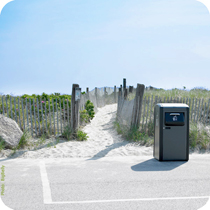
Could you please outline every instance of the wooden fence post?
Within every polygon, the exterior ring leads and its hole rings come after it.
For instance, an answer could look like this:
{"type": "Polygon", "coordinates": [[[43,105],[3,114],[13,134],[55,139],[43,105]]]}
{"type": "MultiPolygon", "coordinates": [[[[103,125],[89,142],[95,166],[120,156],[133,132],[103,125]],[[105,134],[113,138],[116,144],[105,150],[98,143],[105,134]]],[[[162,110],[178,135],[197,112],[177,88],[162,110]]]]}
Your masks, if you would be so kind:
{"type": "Polygon", "coordinates": [[[87,86],[86,91],[86,100],[90,100],[89,93],[89,88],[87,86]]]}
{"type": "Polygon", "coordinates": [[[133,86],[129,86],[129,93],[132,93],[133,91],[133,86]]]}
{"type": "Polygon", "coordinates": [[[123,87],[124,86],[120,85],[121,93],[120,91],[121,95],[122,97],[123,95],[123,87]]]}
{"type": "MultiPolygon", "coordinates": [[[[4,96],[2,96],[2,105],[3,113],[2,113],[4,116],[4,96]]],[[[16,111],[16,107],[15,105],[15,109],[16,111]]],[[[17,122],[17,121],[16,120],[16,122],[17,122]]]]}
{"type": "Polygon", "coordinates": [[[106,87],[104,87],[104,105],[108,104],[107,103],[107,99],[106,101],[107,97],[107,94],[106,87]]]}
{"type": "Polygon", "coordinates": [[[123,96],[125,100],[127,98],[127,94],[126,83],[126,78],[124,78],[123,81],[123,96]]]}
{"type": "Polygon", "coordinates": [[[118,97],[117,110],[117,119],[118,119],[120,111],[121,105],[121,99],[122,97],[121,96],[122,92],[121,94],[122,90],[123,89],[119,88],[118,97]]]}
{"type": "MultiPolygon", "coordinates": [[[[23,117],[23,128],[25,131],[25,122],[24,109],[23,102],[23,98],[21,98],[21,104],[22,108],[21,106],[23,117]]],[[[12,115],[12,111],[11,109],[11,113],[12,115]]]]}
{"type": "Polygon", "coordinates": [[[97,99],[98,101],[97,93],[98,95],[97,87],[95,87],[95,95],[96,103],[96,107],[98,107],[98,102],[97,99]]]}
{"type": "Polygon", "coordinates": [[[52,99],[52,105],[53,111],[53,115],[54,129],[54,137],[56,135],[55,124],[55,118],[54,105],[54,99],[52,99]]]}
{"type": "MultiPolygon", "coordinates": [[[[144,122],[145,114],[146,102],[146,98],[145,96],[143,101],[144,105],[143,108],[144,106],[144,108],[142,122],[142,130],[144,127],[144,122]]],[[[141,118],[140,119],[141,121],[141,118]]]]}
{"type": "MultiPolygon", "coordinates": [[[[29,124],[28,111],[27,98],[25,98],[26,108],[27,124],[27,129],[29,132],[29,124]]],[[[15,115],[16,121],[17,123],[16,111],[15,98],[14,99],[15,115]]]]}
{"type": "Polygon", "coordinates": [[[139,125],[141,117],[141,110],[143,97],[145,86],[146,85],[141,84],[137,84],[136,95],[134,100],[134,104],[133,109],[131,123],[131,127],[135,127],[139,128],[139,125]]]}
{"type": "Polygon", "coordinates": [[[206,105],[206,101],[204,107],[203,120],[203,124],[205,124],[205,117],[206,105]]]}
{"type": "Polygon", "coordinates": [[[210,103],[210,99],[209,98],[208,103],[207,113],[205,123],[206,125],[208,121],[209,108],[210,103]]]}
{"type": "Polygon", "coordinates": [[[127,99],[128,92],[127,88],[125,88],[124,93],[124,99],[127,99]]]}
{"type": "MultiPolygon", "coordinates": [[[[6,103],[6,107],[7,117],[9,118],[8,106],[7,101],[7,95],[5,98],[6,103]]],[[[19,98],[18,99],[19,101],[19,98]]]]}
{"type": "Polygon", "coordinates": [[[78,128],[78,119],[79,105],[78,101],[75,100],[76,94],[76,88],[79,88],[79,85],[77,84],[73,84],[72,87],[71,103],[71,128],[74,135],[75,135],[75,133],[78,128]]]}
{"type": "Polygon", "coordinates": [[[199,121],[201,121],[202,110],[203,108],[203,103],[204,99],[202,99],[201,110],[200,109],[199,121]]]}
{"type": "Polygon", "coordinates": [[[127,88],[126,87],[126,78],[124,78],[123,81],[123,89],[127,88]]]}
{"type": "Polygon", "coordinates": [[[118,102],[116,100],[117,97],[116,92],[116,86],[114,86],[114,103],[118,102]]]}
{"type": "MultiPolygon", "coordinates": [[[[10,107],[11,115],[11,119],[13,119],[12,108],[12,96],[10,96],[10,107]]],[[[24,129],[25,129],[25,128],[24,127],[24,129]]]]}

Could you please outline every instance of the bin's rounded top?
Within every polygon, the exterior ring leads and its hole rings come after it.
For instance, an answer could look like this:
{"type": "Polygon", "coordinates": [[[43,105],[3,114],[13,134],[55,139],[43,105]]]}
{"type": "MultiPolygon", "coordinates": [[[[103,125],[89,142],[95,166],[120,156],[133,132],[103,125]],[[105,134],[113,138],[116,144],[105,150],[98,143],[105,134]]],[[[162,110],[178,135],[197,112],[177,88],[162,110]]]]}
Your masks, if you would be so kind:
{"type": "Polygon", "coordinates": [[[181,107],[179,108],[184,107],[188,107],[188,108],[190,107],[186,104],[182,103],[158,103],[157,105],[161,107],[181,107]]]}

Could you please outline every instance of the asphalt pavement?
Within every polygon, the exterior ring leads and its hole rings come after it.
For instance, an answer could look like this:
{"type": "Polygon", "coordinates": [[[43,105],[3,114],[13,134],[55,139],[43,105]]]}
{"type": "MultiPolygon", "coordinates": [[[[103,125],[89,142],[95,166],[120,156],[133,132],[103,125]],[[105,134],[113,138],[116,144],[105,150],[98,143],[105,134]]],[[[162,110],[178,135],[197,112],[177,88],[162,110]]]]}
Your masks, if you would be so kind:
{"type": "Polygon", "coordinates": [[[74,158],[52,159],[0,159],[1,181],[1,198],[4,204],[8,207],[15,210],[70,210],[119,210],[137,209],[144,210],[192,210],[203,209],[210,197],[210,155],[190,155],[189,161],[168,161],[160,162],[150,156],[120,157],[106,157],[94,159],[78,159],[74,158]]]}

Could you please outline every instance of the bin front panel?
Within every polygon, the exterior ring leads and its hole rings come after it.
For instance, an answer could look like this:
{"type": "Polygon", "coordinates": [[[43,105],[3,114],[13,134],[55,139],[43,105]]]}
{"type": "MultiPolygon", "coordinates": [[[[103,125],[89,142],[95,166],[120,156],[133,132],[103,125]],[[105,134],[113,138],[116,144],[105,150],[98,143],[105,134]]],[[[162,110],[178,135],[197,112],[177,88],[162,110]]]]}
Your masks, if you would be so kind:
{"type": "Polygon", "coordinates": [[[188,120],[188,112],[186,108],[165,108],[163,112],[163,118],[164,118],[162,127],[163,131],[162,141],[163,147],[163,160],[185,160],[187,159],[188,135],[188,126],[187,128],[188,120]]]}
{"type": "Polygon", "coordinates": [[[186,127],[182,126],[171,126],[170,129],[163,129],[163,159],[166,160],[184,160],[186,159],[187,141],[186,142],[187,136],[186,127]]]}

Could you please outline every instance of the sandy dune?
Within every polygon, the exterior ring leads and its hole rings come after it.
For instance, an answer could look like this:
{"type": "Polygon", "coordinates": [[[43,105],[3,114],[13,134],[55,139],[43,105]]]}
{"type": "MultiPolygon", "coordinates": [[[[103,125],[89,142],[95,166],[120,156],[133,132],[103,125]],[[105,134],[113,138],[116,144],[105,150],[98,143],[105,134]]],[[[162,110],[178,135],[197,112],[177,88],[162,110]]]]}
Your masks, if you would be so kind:
{"type": "MultiPolygon", "coordinates": [[[[99,108],[97,113],[92,121],[87,125],[82,130],[87,133],[89,137],[87,141],[82,141],[82,142],[71,140],[73,141],[65,141],[60,138],[60,143],[56,144],[56,139],[52,138],[47,140],[44,146],[41,146],[40,149],[34,150],[23,150],[17,151],[13,157],[18,158],[70,158],[68,157],[77,158],[98,158],[112,156],[131,156],[148,155],[152,157],[152,153],[153,151],[152,147],[139,146],[139,143],[132,143],[124,140],[121,136],[117,134],[116,130],[113,125],[114,120],[115,122],[117,107],[118,104],[108,105],[102,108],[99,108]],[[54,142],[55,146],[48,147],[47,145],[48,142],[54,142]]],[[[0,156],[7,156],[9,153],[9,151],[3,151],[0,156]]]]}

